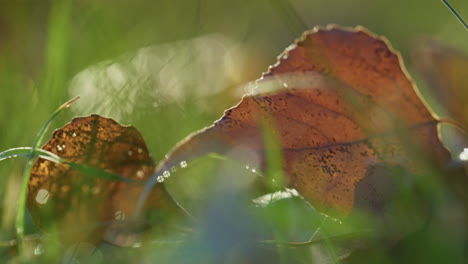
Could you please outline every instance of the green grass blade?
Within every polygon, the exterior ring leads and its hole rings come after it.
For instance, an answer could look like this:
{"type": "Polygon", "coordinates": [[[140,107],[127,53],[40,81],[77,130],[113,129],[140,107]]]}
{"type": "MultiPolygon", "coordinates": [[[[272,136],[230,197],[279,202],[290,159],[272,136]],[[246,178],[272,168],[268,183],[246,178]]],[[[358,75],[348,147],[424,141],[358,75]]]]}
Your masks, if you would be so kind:
{"type": "Polygon", "coordinates": [[[308,29],[306,24],[297,12],[293,5],[287,0],[270,0],[270,3],[273,7],[279,14],[285,23],[289,28],[294,36],[301,36],[302,32],[308,29]]]}
{"type": "Polygon", "coordinates": [[[265,148],[266,169],[265,173],[270,181],[269,186],[272,191],[283,190],[286,186],[284,178],[283,163],[283,153],[281,144],[279,136],[276,132],[278,131],[274,126],[272,130],[272,126],[265,123],[261,125],[262,132],[262,136],[265,148]]]}
{"type": "Polygon", "coordinates": [[[37,157],[34,152],[39,148],[39,145],[42,140],[47,129],[50,125],[52,121],[60,112],[69,107],[71,103],[72,103],[80,97],[75,97],[75,98],[65,103],[59,107],[57,109],[41,128],[30,150],[30,157],[24,169],[23,174],[23,183],[22,181],[20,192],[18,204],[18,210],[16,220],[16,232],[18,240],[18,250],[21,255],[23,250],[22,242],[24,238],[24,222],[26,206],[26,201],[29,179],[32,168],[37,157]]]}
{"type": "Polygon", "coordinates": [[[20,148],[15,148],[9,149],[0,153],[0,161],[5,159],[17,157],[22,156],[27,157],[31,157],[31,152],[32,148],[28,147],[18,147],[20,148]]]}
{"type": "Polygon", "coordinates": [[[70,162],[62,158],[51,152],[41,149],[37,149],[32,153],[33,148],[29,147],[20,147],[18,148],[13,148],[0,153],[0,161],[5,159],[17,157],[24,157],[31,158],[40,157],[49,160],[53,162],[66,164],[78,171],[82,173],[92,177],[99,178],[112,181],[121,181],[131,183],[142,184],[142,182],[124,177],[110,172],[100,168],[92,166],[70,162]]]}
{"type": "Polygon", "coordinates": [[[45,135],[46,130],[48,129],[51,123],[56,116],[62,111],[69,107],[72,103],[78,99],[79,99],[79,95],[78,97],[76,97],[63,104],[58,108],[55,111],[52,115],[41,128],[38,133],[34,142],[32,146],[33,149],[38,149],[40,144],[42,141],[45,135]]]}
{"type": "Polygon", "coordinates": [[[58,1],[51,1],[50,8],[48,13],[47,30],[47,44],[45,47],[45,81],[40,94],[41,98],[46,98],[54,100],[58,99],[59,91],[66,85],[68,76],[68,66],[72,63],[69,61],[71,41],[70,34],[72,27],[73,0],[60,0],[58,1]]]}
{"type": "Polygon", "coordinates": [[[31,172],[32,167],[35,161],[35,158],[30,158],[24,168],[23,173],[23,179],[18,205],[18,209],[16,221],[16,231],[18,242],[18,250],[21,255],[23,253],[22,242],[24,239],[24,219],[26,207],[26,203],[27,189],[29,180],[29,176],[31,172]]]}
{"type": "Polygon", "coordinates": [[[464,20],[452,6],[447,0],[442,0],[442,1],[446,6],[458,20],[464,27],[467,31],[468,29],[468,25],[464,20]]]}
{"type": "Polygon", "coordinates": [[[63,162],[68,165],[74,169],[81,172],[86,175],[107,180],[114,181],[121,181],[130,183],[143,184],[142,182],[135,180],[123,177],[123,176],[118,175],[97,167],[74,163],[68,162],[63,162]]]}
{"type": "Polygon", "coordinates": [[[113,173],[98,167],[81,164],[76,163],[68,161],[51,152],[42,149],[38,149],[34,152],[40,157],[51,161],[56,163],[60,163],[68,165],[72,168],[88,176],[113,181],[121,181],[130,183],[143,184],[142,182],[124,177],[113,173]]]}

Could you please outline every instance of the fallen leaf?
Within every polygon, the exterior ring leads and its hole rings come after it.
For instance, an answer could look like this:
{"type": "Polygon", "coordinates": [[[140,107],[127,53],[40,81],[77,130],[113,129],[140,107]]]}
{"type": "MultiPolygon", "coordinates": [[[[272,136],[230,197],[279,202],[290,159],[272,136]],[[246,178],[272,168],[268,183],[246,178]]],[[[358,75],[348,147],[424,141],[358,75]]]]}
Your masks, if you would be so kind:
{"type": "Polygon", "coordinates": [[[439,102],[448,112],[451,117],[458,121],[465,131],[468,131],[468,55],[435,41],[428,40],[421,43],[414,52],[413,56],[416,70],[420,73],[439,102]]]}
{"type": "MultiPolygon", "coordinates": [[[[131,218],[134,211],[135,203],[143,187],[142,184],[114,181],[84,174],[72,168],[68,165],[57,163],[40,158],[35,162],[30,176],[27,201],[27,206],[37,226],[49,230],[55,226],[58,230],[62,240],[66,243],[86,241],[98,242],[103,239],[119,245],[126,245],[128,241],[118,235],[118,227],[131,218]]],[[[73,163],[86,165],[90,168],[96,167],[134,181],[143,182],[148,179],[153,172],[155,164],[149,153],[143,138],[139,131],[131,126],[122,126],[113,120],[95,115],[76,118],[62,128],[55,131],[52,137],[43,149],[53,153],[73,163]]],[[[157,186],[151,193],[146,208],[159,210],[163,212],[173,207],[172,201],[162,186],[157,186]]]]}
{"type": "Polygon", "coordinates": [[[223,117],[210,126],[192,135],[177,145],[158,167],[156,175],[180,163],[210,152],[226,153],[236,149],[249,149],[235,157],[247,163],[251,160],[260,159],[260,163],[265,167],[264,146],[262,138],[262,127],[276,130],[283,155],[283,165],[286,175],[287,185],[294,188],[320,211],[333,216],[345,217],[353,210],[356,196],[373,203],[375,191],[372,187],[359,188],[361,193],[355,193],[361,182],[370,185],[363,179],[379,177],[384,166],[401,166],[416,174],[424,169],[414,154],[426,155],[437,164],[444,164],[449,158],[449,153],[439,141],[437,130],[438,121],[431,113],[419,96],[403,67],[399,55],[391,49],[385,39],[377,37],[360,27],[348,30],[332,27],[324,29],[318,28],[303,34],[302,38],[288,48],[279,56],[278,63],[272,66],[257,82],[253,94],[245,96],[239,104],[225,112],[223,117]]]}

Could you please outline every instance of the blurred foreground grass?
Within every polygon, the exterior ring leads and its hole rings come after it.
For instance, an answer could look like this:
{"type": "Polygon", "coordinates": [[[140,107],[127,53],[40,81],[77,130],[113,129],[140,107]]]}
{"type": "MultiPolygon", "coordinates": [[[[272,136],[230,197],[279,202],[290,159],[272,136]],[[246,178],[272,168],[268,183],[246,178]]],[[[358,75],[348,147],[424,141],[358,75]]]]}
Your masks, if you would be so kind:
{"type": "MultiPolygon", "coordinates": [[[[155,160],[160,160],[179,140],[219,118],[223,110],[237,103],[243,91],[242,86],[258,77],[276,60],[276,56],[306,29],[331,23],[347,26],[363,25],[376,33],[387,37],[406,59],[416,37],[428,35],[443,39],[461,49],[467,50],[468,35],[455,19],[439,1],[399,1],[382,2],[365,0],[353,1],[262,0],[256,1],[183,0],[133,1],[64,1],[36,1],[2,2],[0,8],[0,150],[32,144],[37,131],[58,105],[77,95],[83,96],[72,108],[58,117],[53,127],[60,127],[74,116],[82,116],[94,113],[114,118],[121,123],[134,125],[141,131],[155,160]]],[[[315,213],[298,198],[282,201],[254,215],[249,213],[247,200],[239,200],[228,184],[215,177],[230,175],[237,180],[245,170],[243,165],[208,157],[183,172],[176,172],[169,187],[176,199],[189,208],[202,212],[196,234],[174,233],[162,239],[150,239],[150,244],[138,249],[121,249],[102,244],[98,250],[84,247],[68,249],[51,239],[39,248],[34,244],[29,253],[44,261],[61,259],[71,261],[73,255],[81,256],[83,263],[107,260],[156,262],[197,263],[245,262],[248,255],[251,262],[296,263],[330,261],[330,256],[344,254],[326,236],[320,245],[294,248],[256,243],[267,228],[275,229],[272,239],[304,242],[313,235],[319,225],[333,237],[346,227],[315,213]]],[[[403,259],[409,262],[452,263],[462,260],[467,238],[451,237],[457,230],[448,231],[437,224],[446,225],[452,218],[457,219],[457,207],[451,208],[452,199],[443,188],[435,203],[449,213],[431,221],[426,228],[431,231],[412,234],[403,244],[396,247],[396,255],[381,248],[365,253],[373,262],[390,263],[403,259]]],[[[0,239],[5,242],[14,238],[14,220],[23,159],[2,161],[0,165],[1,228],[0,239]]],[[[2,244],[0,262],[13,260],[10,249],[2,244]]],[[[454,5],[461,14],[468,14],[468,3],[454,5]]]]}

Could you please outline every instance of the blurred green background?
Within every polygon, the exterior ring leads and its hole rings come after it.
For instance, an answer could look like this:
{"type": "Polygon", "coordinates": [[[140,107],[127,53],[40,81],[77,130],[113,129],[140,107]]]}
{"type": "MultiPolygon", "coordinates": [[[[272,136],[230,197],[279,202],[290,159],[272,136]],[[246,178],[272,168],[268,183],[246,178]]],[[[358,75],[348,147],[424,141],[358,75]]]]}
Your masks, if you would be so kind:
{"type": "MultiPolygon", "coordinates": [[[[221,116],[223,110],[236,104],[244,90],[244,86],[257,78],[275,61],[277,56],[304,31],[318,25],[336,24],[350,27],[361,25],[378,35],[385,36],[402,55],[410,72],[412,68],[408,58],[418,38],[427,36],[441,39],[460,49],[468,51],[468,33],[439,0],[387,1],[355,0],[233,0],[158,0],[154,1],[140,0],[127,1],[111,0],[0,1],[0,150],[31,145],[39,129],[57,107],[77,95],[83,97],[58,117],[53,126],[57,128],[70,121],[72,117],[95,113],[114,118],[121,123],[134,125],[141,131],[155,160],[161,160],[174,145],[189,134],[210,124],[221,116]]],[[[20,178],[23,161],[19,159],[0,162],[0,196],[4,202],[0,210],[3,219],[1,239],[13,238],[12,220],[14,218],[17,183],[9,180],[20,178]]],[[[468,17],[468,1],[453,1],[453,5],[462,16],[468,17]]],[[[418,86],[423,86],[415,75],[418,86]]]]}

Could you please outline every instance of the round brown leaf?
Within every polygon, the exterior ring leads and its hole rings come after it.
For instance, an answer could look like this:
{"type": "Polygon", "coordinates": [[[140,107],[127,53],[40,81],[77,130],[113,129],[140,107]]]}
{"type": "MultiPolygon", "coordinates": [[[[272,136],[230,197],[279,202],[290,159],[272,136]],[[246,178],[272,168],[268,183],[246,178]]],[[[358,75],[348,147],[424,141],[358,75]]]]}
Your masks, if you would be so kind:
{"type": "MultiPolygon", "coordinates": [[[[234,148],[248,148],[256,153],[265,166],[264,149],[261,127],[266,125],[270,129],[276,130],[283,152],[283,164],[289,186],[293,187],[320,211],[336,216],[346,216],[353,210],[356,195],[365,200],[374,200],[375,190],[359,188],[362,193],[356,194],[355,189],[366,176],[373,176],[375,166],[399,165],[414,173],[423,170],[414,154],[426,153],[430,159],[442,164],[449,159],[449,154],[439,140],[436,126],[438,122],[423,103],[402,66],[400,56],[390,48],[386,40],[375,36],[361,28],[347,30],[334,27],[324,29],[318,28],[306,33],[280,56],[278,61],[257,83],[255,94],[245,96],[238,105],[226,111],[223,117],[211,126],[193,135],[180,143],[160,166],[158,170],[164,170],[180,162],[208,152],[226,152],[234,148]]],[[[239,155],[239,159],[248,162],[251,157],[239,155]]]]}
{"type": "MultiPolygon", "coordinates": [[[[48,229],[54,226],[58,229],[63,240],[67,242],[86,241],[99,241],[109,228],[112,222],[124,221],[132,216],[138,196],[142,190],[143,185],[118,181],[112,181],[94,176],[81,173],[67,165],[56,163],[40,158],[34,164],[29,182],[27,205],[36,224],[43,228],[48,229]]],[[[43,149],[51,152],[71,162],[100,168],[121,176],[144,183],[153,173],[155,164],[149,153],[143,138],[139,131],[131,126],[122,126],[113,120],[95,115],[76,118],[62,128],[55,131],[52,137],[43,149]]],[[[159,210],[170,207],[170,200],[162,186],[158,185],[151,193],[147,208],[159,210]]]]}

